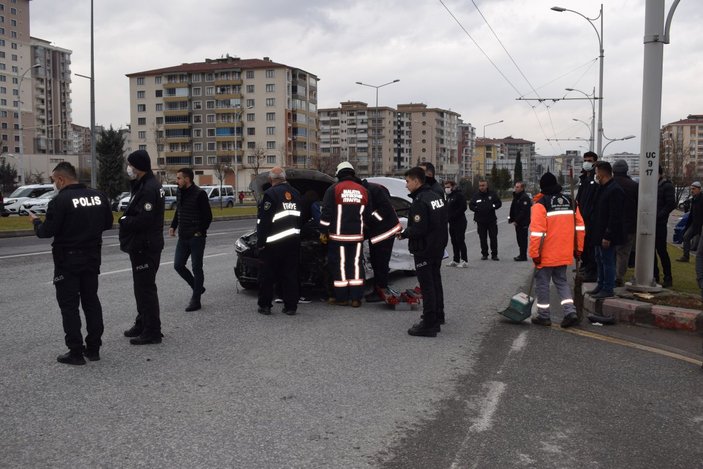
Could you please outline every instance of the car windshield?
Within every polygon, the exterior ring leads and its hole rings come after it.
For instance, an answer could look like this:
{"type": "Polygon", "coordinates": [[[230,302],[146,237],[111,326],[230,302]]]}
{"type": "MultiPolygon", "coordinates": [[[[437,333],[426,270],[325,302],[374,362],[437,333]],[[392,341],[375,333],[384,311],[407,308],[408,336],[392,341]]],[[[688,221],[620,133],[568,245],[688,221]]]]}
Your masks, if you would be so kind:
{"type": "Polygon", "coordinates": [[[20,187],[15,190],[9,197],[14,198],[24,197],[28,197],[32,192],[35,189],[31,188],[24,188],[20,187]]]}
{"type": "Polygon", "coordinates": [[[39,198],[40,199],[50,199],[54,197],[57,193],[57,191],[50,191],[46,193],[41,195],[39,198]]]}

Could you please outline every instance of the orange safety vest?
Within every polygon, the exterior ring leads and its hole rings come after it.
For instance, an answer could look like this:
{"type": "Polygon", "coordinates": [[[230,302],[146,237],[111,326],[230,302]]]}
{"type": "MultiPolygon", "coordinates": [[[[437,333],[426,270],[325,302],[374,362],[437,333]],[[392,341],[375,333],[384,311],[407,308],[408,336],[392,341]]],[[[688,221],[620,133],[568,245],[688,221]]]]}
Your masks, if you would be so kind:
{"type": "Polygon", "coordinates": [[[563,266],[572,264],[575,251],[583,252],[585,235],[585,226],[579,208],[573,209],[570,198],[562,194],[548,195],[540,193],[535,197],[531,212],[529,255],[532,259],[541,258],[537,268],[563,266]],[[576,249],[573,247],[576,241],[576,249]]]}

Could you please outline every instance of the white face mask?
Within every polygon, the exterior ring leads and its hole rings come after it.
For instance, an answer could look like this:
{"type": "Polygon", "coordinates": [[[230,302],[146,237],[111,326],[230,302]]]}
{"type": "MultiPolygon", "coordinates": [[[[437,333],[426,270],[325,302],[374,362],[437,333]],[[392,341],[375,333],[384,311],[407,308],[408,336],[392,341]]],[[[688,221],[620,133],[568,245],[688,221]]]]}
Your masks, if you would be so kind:
{"type": "Polygon", "coordinates": [[[134,179],[136,175],[133,169],[129,164],[126,169],[127,175],[128,175],[130,179],[134,179]]]}
{"type": "Polygon", "coordinates": [[[593,168],[593,164],[592,162],[584,161],[582,167],[584,171],[591,171],[593,168]]]}
{"type": "Polygon", "coordinates": [[[446,194],[450,194],[452,191],[452,189],[450,188],[445,188],[445,192],[446,194]]]}

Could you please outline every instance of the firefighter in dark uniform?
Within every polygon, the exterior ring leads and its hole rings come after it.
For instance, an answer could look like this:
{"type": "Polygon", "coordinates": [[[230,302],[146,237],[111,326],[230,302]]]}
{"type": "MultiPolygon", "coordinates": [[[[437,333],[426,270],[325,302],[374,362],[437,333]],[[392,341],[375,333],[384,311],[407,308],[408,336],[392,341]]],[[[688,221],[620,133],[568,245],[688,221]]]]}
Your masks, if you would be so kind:
{"type": "Polygon", "coordinates": [[[102,231],[112,228],[113,220],[109,202],[105,195],[78,182],[75,168],[69,162],[61,162],[54,169],[51,175],[59,195],[49,202],[45,222],[40,221],[33,213],[28,212],[38,238],[53,238],[52,251],[54,262],[54,283],[57,301],[61,311],[66,344],[70,352],[57,357],[57,362],[74,365],[85,365],[84,355],[91,361],[100,360],[99,352],[103,330],[102,308],[98,295],[98,278],[101,262],[102,231]],[[79,303],[82,307],[85,315],[87,333],[84,346],[79,309],[79,303]]]}
{"type": "Polygon", "coordinates": [[[156,281],[156,277],[164,244],[164,235],[163,237],[165,200],[163,188],[151,170],[151,161],[147,151],[139,150],[129,154],[127,171],[131,180],[131,198],[126,210],[119,221],[120,227],[119,231],[120,249],[129,254],[133,276],[134,291],[137,308],[137,315],[134,325],[123,334],[130,339],[132,345],[156,344],[162,342],[159,302],[156,281]]]}
{"type": "Polygon", "coordinates": [[[286,182],[286,172],[280,167],[274,167],[269,173],[271,187],[265,191],[258,207],[257,226],[257,245],[261,264],[259,270],[258,312],[265,315],[270,315],[274,293],[274,286],[276,285],[283,301],[283,314],[296,315],[299,296],[298,270],[300,251],[300,230],[302,222],[301,213],[303,206],[302,199],[298,191],[286,182]]]}
{"type": "Polygon", "coordinates": [[[364,238],[364,226],[370,224],[370,215],[373,210],[367,190],[356,176],[353,166],[348,162],[342,162],[337,166],[336,175],[339,181],[327,189],[324,196],[320,224],[323,242],[328,237],[329,268],[332,274],[335,297],[328,300],[328,304],[343,306],[350,305],[355,308],[361,306],[364,286],[364,271],[362,261],[362,246],[364,238]]]}
{"type": "Polygon", "coordinates": [[[441,276],[441,263],[448,240],[447,224],[448,218],[446,205],[442,197],[430,188],[426,183],[424,170],[418,166],[409,170],[405,174],[407,188],[413,201],[410,210],[407,228],[398,235],[400,239],[407,238],[410,252],[414,255],[416,272],[423,296],[423,313],[420,322],[415,324],[408,330],[408,334],[414,336],[435,337],[440,330],[440,325],[444,323],[443,298],[443,290],[441,276]]]}
{"type": "Polygon", "coordinates": [[[382,293],[388,286],[389,265],[396,235],[402,230],[402,226],[392,205],[388,189],[382,185],[363,180],[362,184],[367,190],[374,209],[365,235],[369,240],[369,244],[371,265],[374,273],[374,290],[369,294],[365,296],[366,302],[375,302],[382,301],[382,293]]]}

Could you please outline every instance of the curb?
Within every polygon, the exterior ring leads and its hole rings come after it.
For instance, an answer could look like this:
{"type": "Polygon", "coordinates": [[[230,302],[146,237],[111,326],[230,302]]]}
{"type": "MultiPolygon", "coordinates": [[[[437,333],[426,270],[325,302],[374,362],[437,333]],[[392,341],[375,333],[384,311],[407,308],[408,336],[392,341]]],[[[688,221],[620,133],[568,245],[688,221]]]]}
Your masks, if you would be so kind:
{"type": "MultiPolygon", "coordinates": [[[[703,332],[703,314],[700,310],[661,305],[656,305],[649,303],[617,296],[612,298],[600,299],[594,299],[589,294],[583,293],[583,307],[585,315],[592,314],[614,318],[618,322],[655,327],[663,329],[688,331],[699,333],[703,332]]],[[[595,287],[595,284],[589,284],[583,283],[583,290],[587,291],[595,287]]],[[[626,290],[622,288],[615,288],[616,295],[625,294],[626,290]]]]}

